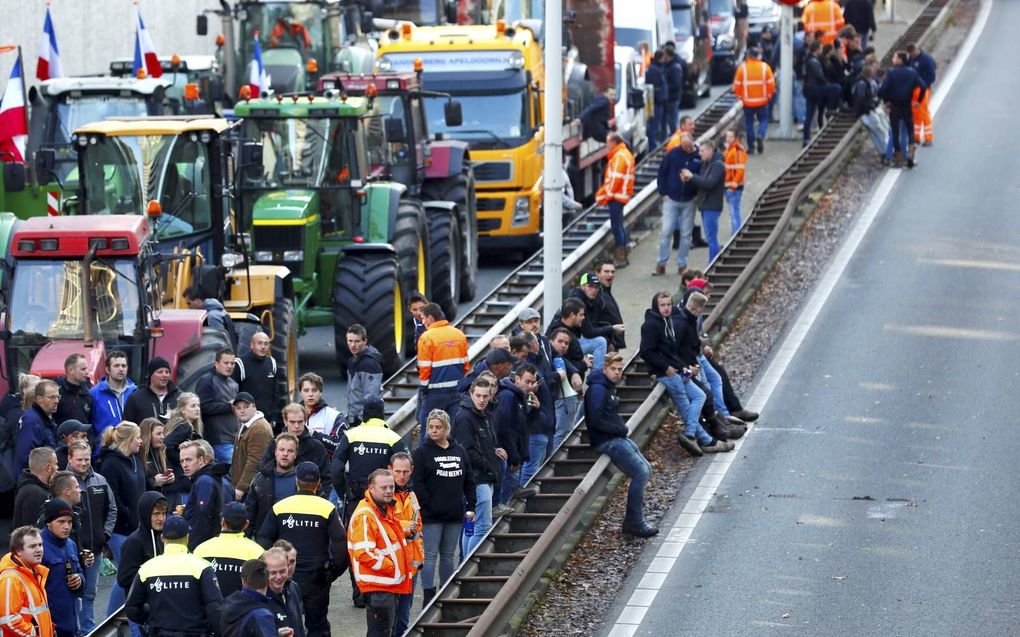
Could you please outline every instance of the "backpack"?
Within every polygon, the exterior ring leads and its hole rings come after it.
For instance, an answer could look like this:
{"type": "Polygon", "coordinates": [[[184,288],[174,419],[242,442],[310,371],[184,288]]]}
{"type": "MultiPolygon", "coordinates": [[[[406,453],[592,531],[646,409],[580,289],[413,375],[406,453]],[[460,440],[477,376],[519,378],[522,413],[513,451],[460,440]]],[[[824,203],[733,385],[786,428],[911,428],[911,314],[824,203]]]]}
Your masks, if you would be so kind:
{"type": "Polygon", "coordinates": [[[18,475],[15,468],[15,445],[20,425],[20,419],[14,420],[0,419],[0,494],[15,490],[18,475]]]}

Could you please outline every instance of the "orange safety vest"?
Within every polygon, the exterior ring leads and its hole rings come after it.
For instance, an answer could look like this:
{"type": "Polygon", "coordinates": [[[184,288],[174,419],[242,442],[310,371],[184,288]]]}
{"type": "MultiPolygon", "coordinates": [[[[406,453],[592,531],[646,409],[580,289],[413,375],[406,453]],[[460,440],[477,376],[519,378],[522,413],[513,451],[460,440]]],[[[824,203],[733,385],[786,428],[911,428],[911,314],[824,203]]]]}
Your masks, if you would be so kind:
{"type": "Polygon", "coordinates": [[[454,390],[462,379],[470,372],[470,361],[468,355],[468,345],[466,337],[458,328],[451,326],[447,320],[437,320],[429,326],[419,339],[417,349],[417,362],[420,384],[429,389],[445,389],[454,390]]]}
{"type": "Polygon", "coordinates": [[[745,180],[745,171],[747,159],[747,154],[746,150],[742,145],[738,139],[726,149],[724,154],[725,174],[725,185],[727,189],[733,190],[743,185],[745,180]]]}
{"type": "Polygon", "coordinates": [[[734,94],[740,99],[746,108],[756,108],[766,105],[775,93],[776,88],[774,75],[772,70],[768,64],[760,60],[754,59],[747,59],[738,67],[734,76],[733,87],[734,94]]]}
{"type": "Polygon", "coordinates": [[[19,561],[15,561],[12,553],[7,553],[0,561],[0,625],[3,637],[53,637],[55,633],[44,587],[50,570],[46,566],[38,565],[33,569],[29,569],[19,561]]]}
{"type": "Polygon", "coordinates": [[[813,0],[804,8],[802,19],[806,31],[825,31],[822,40],[822,44],[833,44],[840,29],[846,24],[841,7],[833,0],[813,0]]]}
{"type": "Polygon", "coordinates": [[[398,489],[395,493],[394,515],[400,522],[405,535],[406,550],[409,554],[411,566],[411,575],[415,574],[424,564],[424,552],[421,531],[423,523],[420,512],[420,506],[413,490],[402,491],[398,489]],[[413,540],[406,540],[411,521],[417,522],[417,537],[413,540]]]}
{"type": "Polygon", "coordinates": [[[363,593],[375,591],[409,595],[412,591],[412,566],[401,522],[395,516],[395,508],[389,507],[385,515],[379,510],[366,490],[366,497],[360,502],[352,515],[347,531],[348,549],[352,573],[359,590],[363,593]]]}
{"type": "Polygon", "coordinates": [[[632,154],[624,143],[619,143],[608,152],[609,159],[603,184],[596,193],[596,202],[603,206],[610,201],[616,201],[622,203],[627,203],[633,195],[635,172],[635,160],[632,154]]]}

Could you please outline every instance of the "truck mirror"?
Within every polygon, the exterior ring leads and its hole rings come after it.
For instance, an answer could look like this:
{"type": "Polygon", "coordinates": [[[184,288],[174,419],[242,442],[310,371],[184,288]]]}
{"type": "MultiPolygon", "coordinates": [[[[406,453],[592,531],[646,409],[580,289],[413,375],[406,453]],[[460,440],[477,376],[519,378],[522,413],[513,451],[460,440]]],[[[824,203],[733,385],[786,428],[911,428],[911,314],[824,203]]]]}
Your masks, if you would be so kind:
{"type": "Polygon", "coordinates": [[[198,15],[196,23],[196,33],[200,36],[204,36],[208,34],[208,19],[206,15],[198,15]]]}
{"type": "Polygon", "coordinates": [[[0,341],[7,341],[11,339],[12,334],[10,330],[6,329],[0,329],[0,341]]]}
{"type": "Polygon", "coordinates": [[[393,143],[406,141],[406,133],[403,120],[399,118],[391,116],[384,117],[384,131],[387,142],[393,143]]]}
{"type": "Polygon", "coordinates": [[[51,147],[37,149],[35,156],[35,164],[36,178],[39,183],[45,183],[50,181],[55,175],[56,162],[55,149],[51,147]]]}
{"type": "Polygon", "coordinates": [[[241,144],[240,153],[240,166],[245,175],[252,179],[258,179],[261,175],[263,164],[263,148],[261,142],[251,141],[245,141],[241,144]]]}
{"type": "Polygon", "coordinates": [[[444,3],[444,7],[445,19],[448,24],[452,24],[454,25],[458,23],[457,6],[457,2],[453,0],[446,0],[444,3]]]}
{"type": "Polygon", "coordinates": [[[20,192],[25,189],[26,181],[26,174],[25,165],[20,162],[3,162],[3,179],[4,189],[8,192],[20,192]]]}
{"type": "Polygon", "coordinates": [[[638,88],[632,88],[628,91],[627,102],[627,108],[638,110],[645,108],[644,92],[638,88]]]}
{"type": "Polygon", "coordinates": [[[445,123],[447,127],[455,127],[463,125],[462,104],[458,101],[450,100],[445,103],[444,110],[445,123]]]}

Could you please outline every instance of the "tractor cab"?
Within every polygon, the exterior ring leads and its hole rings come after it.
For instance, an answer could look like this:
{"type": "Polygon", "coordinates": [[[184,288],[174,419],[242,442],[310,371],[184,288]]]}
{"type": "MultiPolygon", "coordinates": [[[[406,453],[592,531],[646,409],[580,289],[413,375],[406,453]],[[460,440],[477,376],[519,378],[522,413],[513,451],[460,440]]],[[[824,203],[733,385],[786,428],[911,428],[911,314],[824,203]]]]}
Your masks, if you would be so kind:
{"type": "MultiPolygon", "coordinates": [[[[166,82],[166,95],[172,112],[176,114],[213,114],[221,112],[224,104],[225,96],[224,80],[220,62],[212,55],[174,55],[158,57],[163,72],[160,79],[166,82]]],[[[110,75],[116,77],[134,77],[134,60],[130,58],[117,58],[110,63],[110,75]]]]}

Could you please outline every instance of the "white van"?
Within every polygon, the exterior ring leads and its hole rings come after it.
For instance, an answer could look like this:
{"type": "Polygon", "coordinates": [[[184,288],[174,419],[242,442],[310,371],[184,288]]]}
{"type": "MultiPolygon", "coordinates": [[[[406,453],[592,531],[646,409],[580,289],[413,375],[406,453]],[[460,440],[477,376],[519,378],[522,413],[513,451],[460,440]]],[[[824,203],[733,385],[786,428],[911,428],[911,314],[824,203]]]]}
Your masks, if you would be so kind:
{"type": "Polygon", "coordinates": [[[652,104],[652,87],[644,83],[641,59],[634,49],[617,45],[614,49],[615,67],[615,85],[617,93],[617,102],[615,106],[616,129],[621,134],[635,156],[645,153],[648,149],[647,126],[652,104]]]}
{"type": "Polygon", "coordinates": [[[652,53],[668,41],[673,39],[673,27],[670,0],[613,0],[613,17],[616,45],[637,49],[640,42],[647,42],[652,53]]]}

